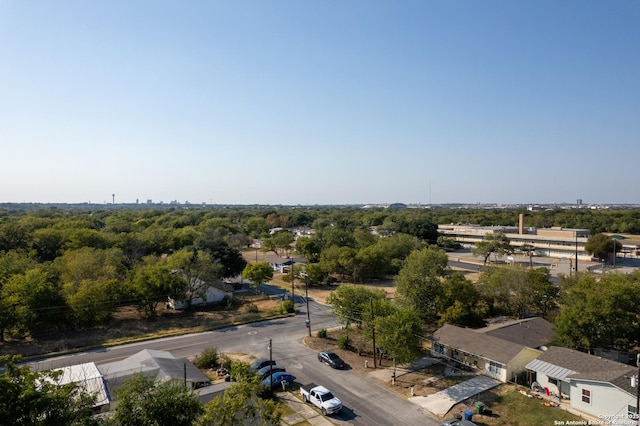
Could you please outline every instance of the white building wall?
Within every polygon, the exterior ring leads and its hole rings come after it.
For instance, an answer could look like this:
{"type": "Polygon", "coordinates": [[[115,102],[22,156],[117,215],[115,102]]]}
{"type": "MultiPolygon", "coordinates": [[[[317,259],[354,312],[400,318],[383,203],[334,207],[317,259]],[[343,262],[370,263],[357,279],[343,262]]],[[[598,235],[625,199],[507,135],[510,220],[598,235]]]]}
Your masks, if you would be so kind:
{"type": "MultiPolygon", "coordinates": [[[[215,287],[208,287],[205,293],[206,300],[199,297],[195,297],[192,299],[191,306],[195,306],[207,304],[221,301],[229,294],[222,290],[215,287]]],[[[189,305],[184,301],[175,300],[169,297],[168,302],[168,306],[172,309],[183,309],[189,305]]]]}
{"type": "Polygon", "coordinates": [[[571,379],[571,392],[570,405],[574,408],[596,417],[601,416],[615,416],[614,418],[620,420],[626,418],[628,413],[628,405],[635,406],[635,397],[609,383],[587,381],[571,379]],[[591,397],[589,402],[584,402],[582,398],[582,392],[583,388],[591,392],[591,397]]]}

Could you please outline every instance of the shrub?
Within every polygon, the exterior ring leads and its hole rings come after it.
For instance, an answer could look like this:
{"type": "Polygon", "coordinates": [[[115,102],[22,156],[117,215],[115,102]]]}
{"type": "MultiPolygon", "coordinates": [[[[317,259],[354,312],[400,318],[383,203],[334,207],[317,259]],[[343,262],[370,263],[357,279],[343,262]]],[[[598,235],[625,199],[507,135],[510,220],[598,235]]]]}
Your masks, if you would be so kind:
{"type": "Polygon", "coordinates": [[[323,328],[317,331],[317,337],[320,338],[326,338],[327,336],[327,330],[323,328]]]}
{"type": "Polygon", "coordinates": [[[200,369],[212,369],[218,367],[218,357],[219,353],[217,347],[207,347],[195,358],[194,363],[195,366],[200,369]]]}
{"type": "Polygon", "coordinates": [[[348,336],[349,335],[343,335],[338,339],[337,344],[340,349],[348,349],[350,344],[350,340],[348,336]]]}
{"type": "Polygon", "coordinates": [[[221,367],[226,368],[224,369],[231,370],[232,360],[228,355],[223,355],[222,358],[221,367]]]}
{"type": "Polygon", "coordinates": [[[287,301],[283,301],[281,305],[281,312],[284,313],[293,313],[295,310],[294,304],[292,300],[285,300],[287,301]]]}
{"type": "Polygon", "coordinates": [[[259,310],[256,304],[252,303],[249,303],[247,306],[247,312],[250,313],[258,313],[259,311],[259,310]]]}

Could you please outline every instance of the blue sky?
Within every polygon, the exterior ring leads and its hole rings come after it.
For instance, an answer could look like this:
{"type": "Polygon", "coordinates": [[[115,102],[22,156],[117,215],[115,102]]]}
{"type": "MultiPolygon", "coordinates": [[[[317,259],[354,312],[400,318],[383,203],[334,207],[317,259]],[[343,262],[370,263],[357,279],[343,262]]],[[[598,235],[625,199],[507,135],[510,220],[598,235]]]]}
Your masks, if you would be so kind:
{"type": "Polygon", "coordinates": [[[137,201],[237,204],[468,203],[573,203],[579,198],[586,203],[640,203],[637,177],[640,147],[640,0],[494,1],[257,0],[253,1],[42,1],[0,0],[0,202],[104,202],[129,203],[137,201]]]}

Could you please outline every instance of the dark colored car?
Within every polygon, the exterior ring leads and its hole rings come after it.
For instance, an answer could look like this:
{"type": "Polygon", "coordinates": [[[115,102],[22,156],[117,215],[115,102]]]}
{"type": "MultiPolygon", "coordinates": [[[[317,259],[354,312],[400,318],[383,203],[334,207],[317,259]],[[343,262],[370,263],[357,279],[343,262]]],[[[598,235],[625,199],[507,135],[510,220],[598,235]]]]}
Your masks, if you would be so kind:
{"type": "Polygon", "coordinates": [[[282,382],[286,382],[291,383],[295,381],[296,377],[291,374],[287,372],[277,372],[270,377],[268,376],[262,382],[265,387],[269,387],[271,384],[271,379],[272,377],[273,385],[274,387],[281,386],[282,382]]]}
{"type": "Polygon", "coordinates": [[[257,371],[262,368],[269,365],[276,365],[276,362],[272,360],[266,358],[262,358],[252,362],[249,367],[250,371],[257,371]]]}
{"type": "Polygon", "coordinates": [[[328,365],[335,369],[341,369],[345,367],[345,363],[338,355],[333,352],[329,351],[323,351],[318,353],[318,359],[319,361],[328,365]]]}
{"type": "Polygon", "coordinates": [[[270,374],[272,371],[275,375],[275,373],[280,372],[286,372],[286,369],[283,367],[281,367],[269,365],[263,367],[257,371],[257,374],[260,378],[262,380],[266,379],[270,374]]]}

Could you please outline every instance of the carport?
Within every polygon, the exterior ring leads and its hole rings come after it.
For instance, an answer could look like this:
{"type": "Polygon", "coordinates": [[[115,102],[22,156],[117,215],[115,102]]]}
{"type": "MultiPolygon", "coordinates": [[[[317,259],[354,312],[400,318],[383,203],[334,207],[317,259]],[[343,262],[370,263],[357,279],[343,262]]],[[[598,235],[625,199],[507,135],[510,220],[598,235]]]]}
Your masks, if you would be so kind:
{"type": "Polygon", "coordinates": [[[501,382],[486,376],[477,376],[469,380],[452,386],[447,389],[431,395],[419,396],[409,398],[409,400],[436,415],[443,416],[456,404],[501,384],[501,382]]]}

